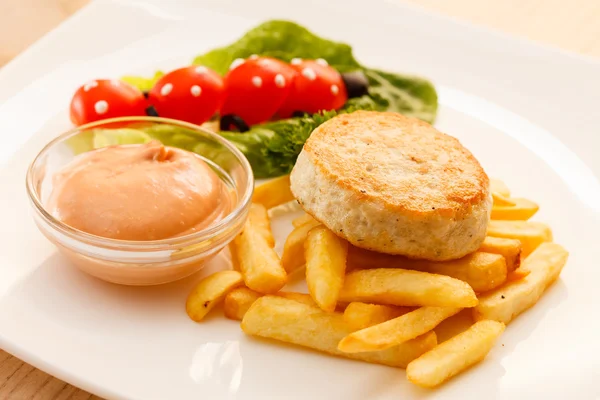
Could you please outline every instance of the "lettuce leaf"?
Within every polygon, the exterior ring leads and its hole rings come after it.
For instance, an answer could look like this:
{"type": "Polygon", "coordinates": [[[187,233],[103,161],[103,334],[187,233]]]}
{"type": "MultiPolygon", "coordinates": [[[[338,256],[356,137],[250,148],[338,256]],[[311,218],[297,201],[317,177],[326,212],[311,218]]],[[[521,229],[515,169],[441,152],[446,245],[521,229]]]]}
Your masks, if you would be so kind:
{"type": "Polygon", "coordinates": [[[433,85],[428,81],[419,77],[390,73],[373,69],[363,68],[363,71],[369,80],[369,95],[377,104],[379,110],[397,112],[409,116],[415,117],[430,123],[434,122],[437,111],[437,93],[433,85]]]}
{"type": "Polygon", "coordinates": [[[351,47],[346,44],[332,41],[318,37],[303,27],[293,22],[280,20],[274,20],[265,22],[249,31],[237,41],[227,46],[215,49],[194,59],[193,64],[206,66],[221,74],[226,74],[232,62],[237,58],[246,58],[253,54],[277,58],[288,62],[295,57],[310,59],[322,58],[335,68],[341,71],[345,71],[359,68],[360,66],[353,56],[351,47]]]}
{"type": "Polygon", "coordinates": [[[165,73],[161,71],[157,71],[153,76],[148,78],[144,77],[136,76],[125,76],[121,77],[121,80],[134,86],[141,90],[143,92],[149,92],[155,84],[165,73]]]}

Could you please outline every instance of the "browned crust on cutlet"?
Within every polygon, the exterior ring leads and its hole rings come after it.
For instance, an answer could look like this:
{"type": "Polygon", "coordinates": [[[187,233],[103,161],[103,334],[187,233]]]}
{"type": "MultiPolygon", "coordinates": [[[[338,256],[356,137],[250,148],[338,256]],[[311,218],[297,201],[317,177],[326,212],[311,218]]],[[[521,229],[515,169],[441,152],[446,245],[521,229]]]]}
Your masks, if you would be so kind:
{"type": "Polygon", "coordinates": [[[472,207],[485,201],[489,195],[489,178],[476,158],[455,138],[438,131],[428,123],[412,118],[389,112],[358,111],[353,113],[340,115],[319,126],[311,135],[303,148],[319,171],[342,188],[352,191],[358,200],[371,200],[383,205],[386,209],[426,217],[436,214],[441,216],[458,218],[469,213],[472,207]]]}

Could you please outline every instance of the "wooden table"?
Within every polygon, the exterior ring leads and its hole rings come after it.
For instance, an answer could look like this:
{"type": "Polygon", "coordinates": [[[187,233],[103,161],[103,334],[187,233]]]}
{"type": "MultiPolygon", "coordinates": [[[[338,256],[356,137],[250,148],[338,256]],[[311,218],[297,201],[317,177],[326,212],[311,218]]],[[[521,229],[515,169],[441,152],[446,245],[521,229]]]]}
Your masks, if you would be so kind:
{"type": "MultiPolygon", "coordinates": [[[[462,19],[485,26],[579,53],[600,57],[600,0],[403,0],[439,13],[462,19]]],[[[6,63],[33,42],[87,3],[89,0],[0,0],[0,66],[6,63]]],[[[0,399],[73,400],[98,399],[98,397],[76,388],[49,375],[0,350],[0,399]]]]}

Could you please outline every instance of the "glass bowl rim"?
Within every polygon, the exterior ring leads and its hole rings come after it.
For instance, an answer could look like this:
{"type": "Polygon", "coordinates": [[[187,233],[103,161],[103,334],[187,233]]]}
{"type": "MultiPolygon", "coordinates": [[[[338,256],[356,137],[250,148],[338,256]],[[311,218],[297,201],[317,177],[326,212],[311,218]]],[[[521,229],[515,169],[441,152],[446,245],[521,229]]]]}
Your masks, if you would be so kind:
{"type": "Polygon", "coordinates": [[[237,221],[250,206],[254,188],[254,179],[252,169],[248,161],[241,151],[225,138],[198,125],[178,120],[166,118],[137,116],[138,117],[120,117],[101,120],[75,127],[61,134],[46,144],[29,165],[26,176],[26,185],[28,196],[35,209],[52,228],[77,240],[104,247],[115,248],[122,250],[167,250],[173,247],[179,248],[183,244],[198,243],[212,239],[237,221]],[[234,155],[241,165],[248,179],[241,198],[237,203],[234,209],[221,220],[206,228],[194,233],[165,239],[146,241],[125,240],[106,238],[81,231],[66,224],[57,219],[45,209],[34,185],[33,179],[35,167],[54,146],[84,130],[95,128],[119,122],[149,122],[162,124],[167,123],[194,130],[218,142],[234,155]]]}

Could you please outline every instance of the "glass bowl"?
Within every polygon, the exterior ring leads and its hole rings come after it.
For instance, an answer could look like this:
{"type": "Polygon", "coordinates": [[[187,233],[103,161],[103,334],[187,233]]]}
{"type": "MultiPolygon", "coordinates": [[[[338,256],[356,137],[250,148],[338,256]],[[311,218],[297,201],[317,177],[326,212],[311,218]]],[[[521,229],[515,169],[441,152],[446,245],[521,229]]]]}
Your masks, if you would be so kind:
{"type": "Polygon", "coordinates": [[[157,117],[125,117],[99,121],[76,128],[59,136],[45,146],[30,165],[26,179],[27,191],[32,206],[35,222],[42,233],[76,266],[89,274],[110,282],[129,285],[152,285],[166,283],[183,278],[201,269],[205,263],[225,247],[240,232],[247,217],[253,191],[253,175],[249,163],[238,149],[220,136],[193,124],[157,117]],[[191,151],[201,156],[231,190],[234,204],[229,214],[219,221],[202,230],[186,235],[161,240],[147,241],[134,241],[113,239],[96,236],[76,229],[58,220],[46,210],[45,206],[53,187],[53,175],[82,153],[111,145],[144,143],[155,139],[166,145],[191,151]]]}

